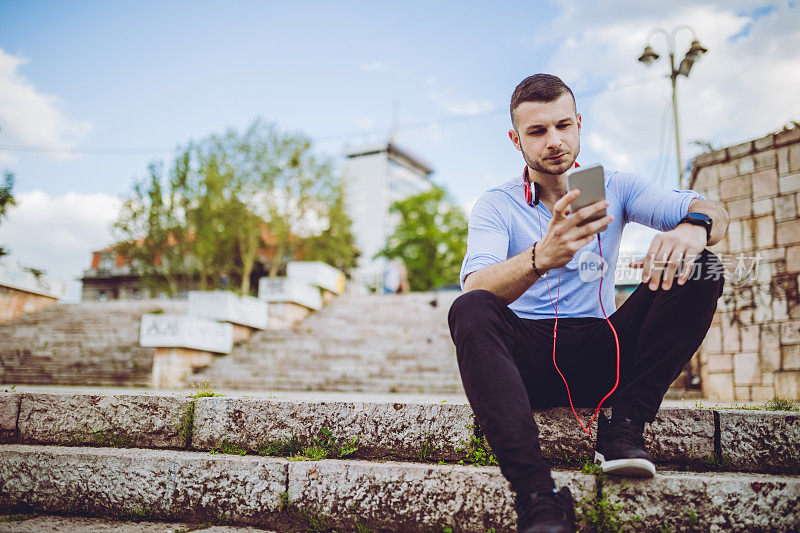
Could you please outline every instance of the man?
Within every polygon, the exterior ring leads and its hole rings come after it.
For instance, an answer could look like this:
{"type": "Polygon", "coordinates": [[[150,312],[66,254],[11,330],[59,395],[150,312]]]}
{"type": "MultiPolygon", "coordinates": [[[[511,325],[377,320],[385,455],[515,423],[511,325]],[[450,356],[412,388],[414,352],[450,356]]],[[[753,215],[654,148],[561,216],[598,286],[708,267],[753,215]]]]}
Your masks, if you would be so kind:
{"type": "Polygon", "coordinates": [[[594,408],[616,383],[617,347],[603,310],[618,334],[620,370],[618,387],[604,405],[613,405],[611,420],[599,419],[596,460],[607,473],[651,477],[656,470],[642,443],[644,424],[653,421],[665,393],[706,336],[723,284],[719,259],[704,248],[721,240],[728,226],[728,215],[722,207],[692,191],[664,190],[634,175],[605,170],[605,199],[572,213],[569,207],[580,191],[567,192],[566,172],[574,167],[580,150],[581,119],[571,90],[556,76],[539,74],[524,79],[512,93],[510,139],[526,160],[524,173],[481,195],[470,215],[467,253],[460,272],[464,294],[455,301],[448,317],[466,395],[504,474],[515,491],[519,530],[528,533],[574,531],[574,505],[568,487],[556,492],[548,464],[543,460],[531,409],[569,405],[566,382],[575,405],[594,408]],[[660,230],[639,267],[643,268],[643,282],[619,309],[614,311],[614,274],[623,226],[631,220],[660,230]],[[578,224],[605,207],[607,215],[596,221],[578,224]],[[598,279],[583,280],[581,273],[593,269],[598,279]],[[601,251],[605,269],[601,275],[599,265],[586,265],[599,260],[601,251]],[[556,315],[558,319],[555,349],[552,331],[556,315]]]}

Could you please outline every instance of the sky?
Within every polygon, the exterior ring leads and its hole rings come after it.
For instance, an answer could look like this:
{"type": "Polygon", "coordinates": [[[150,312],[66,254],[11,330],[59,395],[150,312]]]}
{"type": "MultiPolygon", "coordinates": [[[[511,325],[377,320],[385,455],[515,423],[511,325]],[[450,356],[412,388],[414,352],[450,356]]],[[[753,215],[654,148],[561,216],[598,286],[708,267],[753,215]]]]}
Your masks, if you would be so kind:
{"type": "MultiPolygon", "coordinates": [[[[800,118],[800,9],[795,1],[620,1],[428,2],[180,2],[20,1],[0,0],[0,169],[14,172],[16,205],[0,223],[0,245],[12,251],[7,261],[35,267],[68,282],[68,300],[78,300],[82,270],[89,267],[90,253],[114,242],[109,227],[135,179],[144,178],[150,161],[170,161],[179,145],[231,128],[242,129],[258,117],[275,123],[281,130],[309,135],[317,151],[340,161],[343,148],[386,141],[393,130],[396,142],[434,167],[432,179],[468,210],[482,191],[519,174],[524,161],[508,139],[508,101],[516,84],[531,73],[546,72],[560,76],[575,92],[583,128],[579,161],[637,173],[666,187],[678,187],[666,37],[658,32],[648,41],[662,58],[648,68],[638,61],[651,29],[690,26],[709,51],[677,85],[684,165],[701,150],[691,142],[699,139],[720,148],[762,136],[800,118]]],[[[645,253],[654,232],[640,228],[626,232],[622,251],[645,253]]],[[[690,29],[675,32],[675,52],[678,63],[694,37],[690,29]]]]}

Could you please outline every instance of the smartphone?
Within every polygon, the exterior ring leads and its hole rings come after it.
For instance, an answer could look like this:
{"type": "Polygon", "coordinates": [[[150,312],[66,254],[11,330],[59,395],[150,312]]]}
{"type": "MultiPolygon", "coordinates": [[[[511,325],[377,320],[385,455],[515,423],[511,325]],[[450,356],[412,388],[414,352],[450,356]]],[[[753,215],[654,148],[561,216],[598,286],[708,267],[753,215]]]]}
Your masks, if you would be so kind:
{"type": "MultiPolygon", "coordinates": [[[[584,207],[605,199],[604,174],[602,165],[597,166],[575,169],[567,175],[567,184],[568,190],[580,189],[580,196],[571,203],[571,214],[584,207]]],[[[580,223],[579,226],[602,218],[606,216],[606,209],[604,208],[580,223]]]]}

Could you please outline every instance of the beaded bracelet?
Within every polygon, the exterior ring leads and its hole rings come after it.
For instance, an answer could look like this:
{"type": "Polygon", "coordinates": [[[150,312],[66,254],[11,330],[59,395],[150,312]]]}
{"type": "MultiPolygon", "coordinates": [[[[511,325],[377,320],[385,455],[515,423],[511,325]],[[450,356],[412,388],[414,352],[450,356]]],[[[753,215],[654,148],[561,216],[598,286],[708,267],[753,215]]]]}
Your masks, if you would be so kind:
{"type": "Polygon", "coordinates": [[[536,243],[537,245],[539,241],[535,242],[532,248],[532,254],[531,259],[532,263],[532,267],[537,276],[542,277],[544,276],[540,273],[536,267],[535,262],[535,251],[536,243]]]}

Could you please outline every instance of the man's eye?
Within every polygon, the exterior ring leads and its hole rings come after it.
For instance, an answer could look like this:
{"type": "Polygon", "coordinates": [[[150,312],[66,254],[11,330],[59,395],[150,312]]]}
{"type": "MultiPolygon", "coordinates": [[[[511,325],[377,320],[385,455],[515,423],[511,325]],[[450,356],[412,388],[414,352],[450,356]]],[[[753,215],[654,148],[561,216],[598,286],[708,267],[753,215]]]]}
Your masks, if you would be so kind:
{"type": "Polygon", "coordinates": [[[568,128],[571,124],[567,123],[568,124],[561,124],[558,126],[560,129],[564,129],[568,128]]]}
{"type": "Polygon", "coordinates": [[[529,132],[530,135],[541,135],[543,132],[543,130],[534,130],[529,132]]]}

